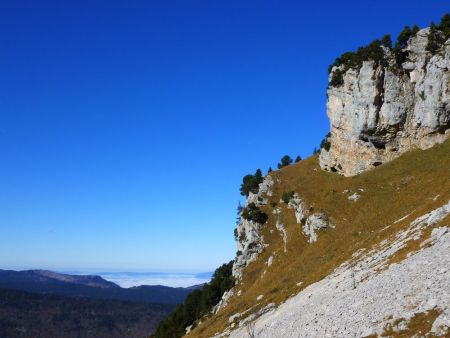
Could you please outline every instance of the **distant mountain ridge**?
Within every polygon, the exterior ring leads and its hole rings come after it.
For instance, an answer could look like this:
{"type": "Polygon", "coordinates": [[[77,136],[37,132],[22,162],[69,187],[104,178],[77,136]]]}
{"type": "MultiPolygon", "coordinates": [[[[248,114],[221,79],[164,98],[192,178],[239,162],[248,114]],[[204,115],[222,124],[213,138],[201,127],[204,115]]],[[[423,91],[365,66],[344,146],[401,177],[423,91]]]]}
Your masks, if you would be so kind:
{"type": "Polygon", "coordinates": [[[0,270],[0,288],[13,289],[42,294],[52,294],[73,297],[82,297],[100,299],[110,299],[167,304],[175,304],[182,303],[187,295],[194,290],[202,287],[202,285],[197,285],[186,288],[176,288],[158,285],[152,286],[140,286],[128,288],[123,288],[116,284],[108,281],[99,276],[93,275],[73,275],[58,273],[46,270],[27,270],[23,271],[5,270],[0,270]]]}
{"type": "Polygon", "coordinates": [[[74,275],[59,273],[47,270],[38,270],[40,269],[32,270],[17,271],[13,270],[0,270],[0,278],[3,280],[13,280],[22,281],[26,280],[32,282],[41,283],[45,283],[57,281],[61,282],[77,284],[95,287],[106,288],[115,288],[120,287],[116,284],[108,281],[99,276],[95,275],[74,275]]]}

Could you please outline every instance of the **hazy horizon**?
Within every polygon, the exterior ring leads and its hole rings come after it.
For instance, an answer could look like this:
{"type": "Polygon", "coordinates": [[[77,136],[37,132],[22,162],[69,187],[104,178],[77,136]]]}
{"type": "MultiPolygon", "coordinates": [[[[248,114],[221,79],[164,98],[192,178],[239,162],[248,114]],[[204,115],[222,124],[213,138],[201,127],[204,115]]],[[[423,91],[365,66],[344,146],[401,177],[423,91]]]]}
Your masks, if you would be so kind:
{"type": "Polygon", "coordinates": [[[47,270],[59,273],[73,275],[97,275],[122,287],[126,288],[145,285],[160,285],[174,287],[188,287],[209,282],[213,273],[213,272],[204,271],[200,272],[190,271],[158,271],[142,270],[138,271],[116,270],[113,271],[105,269],[52,269],[6,268],[1,267],[0,270],[12,270],[16,271],[39,270],[47,270]]]}

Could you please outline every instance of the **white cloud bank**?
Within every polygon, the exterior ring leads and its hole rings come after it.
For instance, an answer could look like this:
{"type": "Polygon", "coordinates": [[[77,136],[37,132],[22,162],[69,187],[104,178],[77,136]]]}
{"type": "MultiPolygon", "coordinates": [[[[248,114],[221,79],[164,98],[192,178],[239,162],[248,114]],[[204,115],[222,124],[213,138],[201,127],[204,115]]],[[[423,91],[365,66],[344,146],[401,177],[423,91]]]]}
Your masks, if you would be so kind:
{"type": "Polygon", "coordinates": [[[140,273],[132,272],[110,272],[101,273],[101,272],[96,274],[107,280],[115,283],[122,287],[128,288],[130,287],[144,285],[161,285],[173,287],[187,287],[205,283],[210,280],[211,274],[207,274],[171,273],[138,272],[140,273]]]}

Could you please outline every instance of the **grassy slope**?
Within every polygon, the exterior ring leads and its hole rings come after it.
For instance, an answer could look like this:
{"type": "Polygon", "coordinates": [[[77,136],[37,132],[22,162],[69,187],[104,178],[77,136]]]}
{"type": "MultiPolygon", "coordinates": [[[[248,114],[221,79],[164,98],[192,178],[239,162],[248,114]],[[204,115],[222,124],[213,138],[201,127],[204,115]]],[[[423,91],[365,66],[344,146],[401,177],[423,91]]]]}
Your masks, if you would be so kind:
{"type": "MultiPolygon", "coordinates": [[[[319,166],[317,156],[313,156],[299,163],[272,173],[276,181],[272,195],[267,206],[263,207],[270,218],[262,230],[265,241],[269,245],[258,258],[244,270],[242,283],[237,286],[237,290],[242,290],[242,295],[231,299],[227,307],[218,314],[203,321],[188,337],[209,337],[224,330],[229,324],[227,319],[232,315],[253,307],[249,314],[271,302],[279,303],[311,284],[326,276],[342,263],[351,259],[352,254],[359,249],[372,247],[407,225],[414,219],[446,203],[450,198],[450,139],[445,143],[424,151],[417,150],[403,155],[398,159],[357,176],[348,178],[322,171],[319,166]],[[295,222],[294,211],[287,208],[285,204],[279,202],[282,192],[294,190],[313,208],[313,212],[325,211],[337,227],[319,232],[317,243],[308,244],[307,239],[301,232],[300,226],[295,222]],[[275,224],[272,208],[273,202],[282,207],[282,220],[288,233],[287,253],[283,253],[283,243],[275,224]],[[364,189],[358,202],[350,202],[347,197],[359,189],[364,189]],[[267,269],[266,261],[274,254],[274,264],[267,269]],[[264,299],[258,302],[256,298],[263,293],[264,299]],[[403,221],[393,224],[397,220],[409,214],[403,221]],[[352,193],[342,193],[349,188],[352,193]],[[387,230],[383,228],[392,224],[387,230]],[[301,287],[296,284],[302,282],[301,287]]],[[[450,226],[450,220],[448,216],[442,223],[450,226]]]]}

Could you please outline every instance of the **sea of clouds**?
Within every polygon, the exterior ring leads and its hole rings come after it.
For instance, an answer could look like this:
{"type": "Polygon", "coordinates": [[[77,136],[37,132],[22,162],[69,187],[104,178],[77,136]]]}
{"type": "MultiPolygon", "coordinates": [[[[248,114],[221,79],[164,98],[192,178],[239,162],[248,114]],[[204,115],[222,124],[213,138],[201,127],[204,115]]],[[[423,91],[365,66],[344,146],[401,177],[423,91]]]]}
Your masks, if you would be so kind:
{"type": "Polygon", "coordinates": [[[161,285],[173,287],[187,287],[205,283],[210,281],[212,273],[171,273],[149,272],[100,272],[94,274],[98,275],[107,280],[115,283],[122,287],[130,287],[144,285],[161,285]]]}

